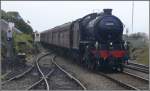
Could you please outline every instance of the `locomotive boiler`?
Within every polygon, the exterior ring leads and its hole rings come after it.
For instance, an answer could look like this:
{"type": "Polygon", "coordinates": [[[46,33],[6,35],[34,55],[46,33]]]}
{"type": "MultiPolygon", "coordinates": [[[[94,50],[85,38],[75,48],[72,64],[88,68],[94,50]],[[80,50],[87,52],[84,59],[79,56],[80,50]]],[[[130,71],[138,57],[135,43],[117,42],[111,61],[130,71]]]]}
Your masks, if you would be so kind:
{"type": "Polygon", "coordinates": [[[123,71],[123,65],[128,59],[126,51],[127,51],[122,38],[123,34],[123,24],[120,20],[120,19],[113,15],[112,14],[112,9],[104,9],[103,12],[99,13],[92,13],[85,16],[72,22],[66,23],[62,25],[47,30],[41,33],[41,42],[48,45],[52,47],[54,47],[70,55],[75,59],[79,61],[80,61],[80,63],[85,65],[89,68],[91,69],[100,68],[116,70],[123,71]]]}

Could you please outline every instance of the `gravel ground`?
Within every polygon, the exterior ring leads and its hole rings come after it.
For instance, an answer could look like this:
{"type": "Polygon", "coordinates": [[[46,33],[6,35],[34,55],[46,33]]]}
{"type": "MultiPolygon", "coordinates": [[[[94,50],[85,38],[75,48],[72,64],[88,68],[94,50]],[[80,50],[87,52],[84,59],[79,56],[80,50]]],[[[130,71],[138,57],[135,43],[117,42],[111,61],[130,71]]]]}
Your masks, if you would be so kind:
{"type": "MultiPolygon", "coordinates": [[[[44,81],[43,79],[43,81],[35,86],[33,86],[35,87],[31,89],[33,90],[46,90],[46,85],[44,81]]],[[[51,68],[47,67],[40,67],[44,75],[46,75],[50,72],[48,71],[51,71],[51,68]]],[[[40,78],[39,79],[33,82],[34,83],[40,80],[41,78],[41,76],[39,72],[40,78]]],[[[33,85],[33,84],[32,83],[32,85],[33,85]]]]}
{"type": "Polygon", "coordinates": [[[82,90],[82,88],[77,84],[69,78],[68,77],[68,76],[57,68],[56,70],[50,78],[49,83],[51,84],[52,90],[82,90]]]}
{"type": "Polygon", "coordinates": [[[149,71],[149,68],[144,68],[139,66],[131,65],[126,65],[125,68],[131,68],[129,69],[133,68],[135,70],[143,71],[147,73],[148,75],[149,71]]]}
{"type": "Polygon", "coordinates": [[[112,74],[106,74],[109,75],[114,78],[122,82],[129,84],[142,90],[148,90],[149,88],[149,84],[146,82],[142,80],[140,80],[132,76],[122,73],[116,73],[112,74]]]}
{"type": "Polygon", "coordinates": [[[56,57],[56,62],[64,68],[69,72],[76,77],[82,82],[84,83],[88,90],[124,90],[126,89],[122,87],[106,78],[100,75],[90,71],[89,70],[78,65],[77,64],[77,63],[67,59],[65,59],[62,57],[56,57]]]}
{"type": "MultiPolygon", "coordinates": [[[[2,90],[25,90],[31,83],[32,85],[32,82],[36,81],[38,78],[39,77],[35,76],[39,74],[35,72],[38,72],[34,69],[30,72],[26,74],[28,75],[26,75],[21,78],[13,80],[1,85],[2,90]]],[[[4,77],[3,76],[2,82],[7,80],[13,77],[22,73],[31,67],[31,65],[33,62],[33,57],[32,57],[28,58],[28,59],[26,63],[26,66],[24,67],[21,65],[19,65],[11,66],[6,63],[2,64],[3,65],[2,70],[3,71],[7,73],[8,69],[10,72],[10,73],[4,77]],[[11,67],[8,67],[9,65],[11,67]],[[6,65],[7,67],[5,67],[6,65]]]]}
{"type": "MultiPolygon", "coordinates": [[[[11,62],[11,64],[7,61],[6,60],[6,59],[2,61],[1,66],[2,66],[1,69],[1,75],[4,75],[10,72],[13,73],[15,73],[17,69],[18,72],[17,73],[21,72],[22,71],[26,70],[27,67],[28,69],[29,65],[30,67],[33,62],[33,56],[30,57],[29,57],[25,60],[27,60],[26,65],[27,66],[23,67],[25,65],[19,64],[13,64],[13,66],[11,62]]],[[[18,61],[19,61],[19,60],[18,59],[18,61]]]]}
{"type": "MultiPolygon", "coordinates": [[[[50,85],[50,89],[55,90],[81,90],[82,88],[77,84],[69,78],[68,77],[65,73],[61,71],[57,68],[56,69],[55,65],[52,64],[51,59],[52,56],[46,56],[39,61],[41,67],[47,67],[55,69],[51,76],[48,78],[48,81],[50,85]]],[[[36,90],[39,89],[37,90],[45,89],[45,86],[42,85],[45,85],[44,82],[43,82],[39,84],[37,88],[36,86],[36,90]]]]}
{"type": "MultiPolygon", "coordinates": [[[[24,77],[14,80],[11,81],[6,84],[2,85],[2,89],[5,90],[25,90],[29,87],[34,83],[37,81],[38,81],[42,78],[39,77],[41,77],[37,69],[38,68],[34,68],[31,72],[27,73],[24,77]]],[[[47,74],[50,70],[50,68],[45,67],[41,67],[41,69],[42,69],[44,74],[47,74]]]]}
{"type": "MultiPolygon", "coordinates": [[[[56,57],[56,62],[62,67],[70,73],[76,77],[86,86],[88,90],[127,90],[114,82],[113,82],[106,78],[94,72],[90,71],[86,68],[84,68],[73,61],[69,59],[66,59],[62,57],[56,57]]],[[[67,78],[67,74],[66,76],[64,73],[57,69],[48,79],[48,81],[50,85],[50,89],[55,90],[79,90],[81,89],[75,82],[70,79],[67,78]]],[[[6,84],[2,85],[2,90],[24,90],[26,89],[32,84],[40,79],[39,76],[39,72],[38,74],[37,69],[34,69],[24,77],[20,78],[22,79],[17,79],[10,82],[6,84]]],[[[39,61],[40,65],[41,68],[42,66],[42,72],[43,70],[46,75],[50,70],[50,69],[54,68],[54,65],[52,65],[51,60],[52,55],[50,56],[46,56],[39,61]]],[[[126,81],[130,79],[128,76],[120,75],[122,74],[118,74],[114,73],[116,74],[109,74],[116,78],[120,80],[126,81]]],[[[133,83],[139,83],[139,84],[134,84],[140,87],[143,85],[145,85],[145,87],[141,89],[147,89],[149,85],[141,82],[140,84],[139,81],[135,79],[133,81],[133,79],[129,81],[133,83]]],[[[22,71],[26,70],[33,61],[32,62],[31,60],[27,62],[28,67],[27,65],[25,68],[17,68],[17,70],[14,70],[14,73],[17,74],[22,71]]],[[[44,90],[45,88],[45,83],[43,82],[41,83],[40,83],[36,89],[40,90],[44,90]]],[[[10,74],[7,79],[11,76],[15,75],[14,74],[12,75],[10,74]]],[[[139,74],[138,72],[135,72],[135,74],[139,74]]],[[[140,75],[144,76],[144,74],[142,74],[140,75]]],[[[132,70],[127,70],[130,71],[132,70]]]]}
{"type": "Polygon", "coordinates": [[[23,77],[19,79],[13,80],[7,83],[2,85],[2,89],[5,90],[24,90],[28,88],[31,84],[34,84],[32,83],[36,81],[40,78],[34,74],[39,74],[34,72],[37,71],[35,69],[33,70],[24,77],[23,77]]]}
{"type": "Polygon", "coordinates": [[[12,71],[11,69],[10,73],[7,74],[2,80],[2,82],[7,80],[17,75],[18,75],[27,70],[32,66],[30,65],[28,65],[24,67],[17,66],[19,67],[15,67],[12,71]]]}

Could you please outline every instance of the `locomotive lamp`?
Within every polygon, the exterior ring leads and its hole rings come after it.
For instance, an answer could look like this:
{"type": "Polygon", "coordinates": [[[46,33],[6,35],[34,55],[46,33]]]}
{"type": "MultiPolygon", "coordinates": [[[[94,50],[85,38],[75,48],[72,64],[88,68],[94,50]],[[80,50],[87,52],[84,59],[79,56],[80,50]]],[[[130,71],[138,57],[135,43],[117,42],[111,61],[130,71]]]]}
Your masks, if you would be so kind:
{"type": "Polygon", "coordinates": [[[110,46],[109,49],[112,50],[113,48],[113,44],[114,43],[110,42],[110,46]]]}
{"type": "Polygon", "coordinates": [[[110,42],[111,47],[112,46],[112,42],[110,42]]]}

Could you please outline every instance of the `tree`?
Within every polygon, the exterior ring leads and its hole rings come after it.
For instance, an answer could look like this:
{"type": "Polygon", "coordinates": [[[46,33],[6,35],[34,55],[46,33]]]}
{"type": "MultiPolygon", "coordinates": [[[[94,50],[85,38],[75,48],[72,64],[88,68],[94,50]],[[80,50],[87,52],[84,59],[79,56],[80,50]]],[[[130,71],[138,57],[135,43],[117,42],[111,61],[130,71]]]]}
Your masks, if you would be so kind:
{"type": "Polygon", "coordinates": [[[1,18],[9,22],[14,22],[15,23],[15,27],[17,28],[24,33],[28,34],[32,34],[33,30],[32,27],[25,22],[18,12],[14,11],[8,12],[3,11],[5,10],[1,10],[1,18]]]}
{"type": "Polygon", "coordinates": [[[137,39],[141,39],[148,40],[148,35],[147,34],[142,32],[137,32],[139,33],[134,33],[129,35],[129,37],[137,39]]]}

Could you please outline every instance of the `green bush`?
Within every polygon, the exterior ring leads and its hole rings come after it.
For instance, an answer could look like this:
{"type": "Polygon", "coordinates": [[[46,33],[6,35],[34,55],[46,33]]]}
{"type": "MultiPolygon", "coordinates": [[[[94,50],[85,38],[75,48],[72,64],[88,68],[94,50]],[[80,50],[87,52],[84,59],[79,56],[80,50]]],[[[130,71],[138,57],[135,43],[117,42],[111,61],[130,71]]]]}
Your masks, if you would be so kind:
{"type": "Polygon", "coordinates": [[[26,34],[24,33],[20,34],[14,33],[13,38],[14,36],[14,46],[17,53],[20,49],[19,48],[21,47],[18,46],[18,42],[25,42],[26,44],[26,50],[27,48],[26,52],[28,52],[33,49],[32,40],[33,42],[32,35],[26,34]]]}

